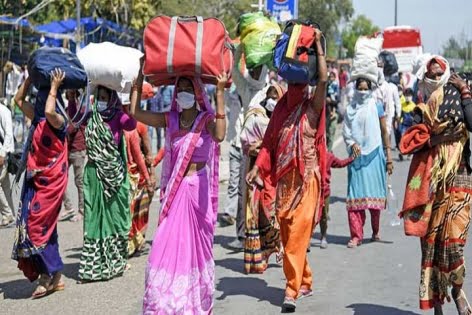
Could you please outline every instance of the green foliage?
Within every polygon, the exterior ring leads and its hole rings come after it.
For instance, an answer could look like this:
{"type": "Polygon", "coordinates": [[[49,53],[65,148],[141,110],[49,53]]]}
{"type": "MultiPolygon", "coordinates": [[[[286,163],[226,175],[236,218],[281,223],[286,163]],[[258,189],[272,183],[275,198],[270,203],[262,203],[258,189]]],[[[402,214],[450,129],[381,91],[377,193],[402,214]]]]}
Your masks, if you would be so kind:
{"type": "MultiPolygon", "coordinates": [[[[231,36],[235,37],[237,21],[241,14],[257,10],[250,5],[258,2],[254,0],[81,0],[81,17],[90,16],[100,17],[141,30],[142,30],[150,19],[157,15],[200,15],[206,17],[217,17],[223,21],[231,36]]],[[[300,19],[308,19],[319,24],[328,41],[328,55],[334,56],[338,50],[334,43],[334,36],[338,31],[338,25],[341,20],[349,20],[353,14],[352,0],[299,0],[299,13],[300,19]]],[[[47,23],[51,21],[76,17],[76,0],[55,0],[42,10],[28,17],[31,22],[38,24],[47,23]]],[[[38,4],[41,0],[0,0],[0,13],[18,16],[28,12],[38,4]]]]}
{"type": "Polygon", "coordinates": [[[338,26],[341,20],[348,20],[353,16],[354,11],[351,0],[299,0],[299,18],[303,20],[309,19],[311,21],[319,24],[328,41],[328,56],[333,57],[337,56],[337,52],[340,48],[336,46],[334,39],[335,34],[339,31],[338,26]]]}
{"type": "Polygon", "coordinates": [[[467,40],[463,39],[461,40],[455,37],[451,37],[443,46],[443,53],[444,57],[449,58],[454,58],[466,60],[472,60],[472,40],[467,40]]]}
{"type": "Polygon", "coordinates": [[[343,31],[342,35],[342,39],[343,45],[347,50],[347,57],[354,58],[354,50],[355,44],[357,40],[360,36],[367,35],[371,35],[376,32],[380,31],[379,27],[375,26],[370,19],[363,15],[359,15],[359,16],[349,23],[348,27],[343,31]]]}

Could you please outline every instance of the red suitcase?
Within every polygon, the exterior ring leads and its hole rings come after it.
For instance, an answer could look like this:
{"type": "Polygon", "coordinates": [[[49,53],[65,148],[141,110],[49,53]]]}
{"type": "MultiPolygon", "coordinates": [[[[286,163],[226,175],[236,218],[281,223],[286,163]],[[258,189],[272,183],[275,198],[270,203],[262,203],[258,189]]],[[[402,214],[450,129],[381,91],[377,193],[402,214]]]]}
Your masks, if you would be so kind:
{"type": "MultiPolygon", "coordinates": [[[[233,65],[233,58],[231,48],[231,41],[223,23],[216,18],[188,17],[178,17],[158,16],[151,20],[147,25],[144,31],[144,46],[146,55],[143,72],[154,85],[163,85],[174,84],[176,77],[183,76],[200,76],[204,83],[216,84],[216,76],[223,72],[227,73],[230,79],[233,65]]],[[[232,82],[227,82],[229,87],[232,82]]]]}

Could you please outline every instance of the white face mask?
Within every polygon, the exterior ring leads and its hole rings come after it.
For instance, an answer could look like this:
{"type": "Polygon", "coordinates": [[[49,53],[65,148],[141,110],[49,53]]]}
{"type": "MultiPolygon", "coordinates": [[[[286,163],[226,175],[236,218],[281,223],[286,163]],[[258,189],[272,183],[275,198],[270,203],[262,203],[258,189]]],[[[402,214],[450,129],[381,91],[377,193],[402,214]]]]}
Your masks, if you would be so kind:
{"type": "Polygon", "coordinates": [[[104,101],[97,101],[97,110],[98,112],[102,112],[106,110],[108,106],[108,102],[104,101]]]}
{"type": "Polygon", "coordinates": [[[405,98],[406,102],[412,102],[412,98],[413,100],[412,96],[406,96],[405,98]]]}
{"type": "Polygon", "coordinates": [[[270,98],[266,100],[265,108],[270,112],[274,112],[272,111],[274,110],[276,105],[277,105],[277,101],[271,98],[270,98]]]}
{"type": "Polygon", "coordinates": [[[189,109],[193,107],[195,103],[195,95],[187,92],[178,92],[177,95],[176,101],[178,105],[179,105],[181,109],[189,109]]]}

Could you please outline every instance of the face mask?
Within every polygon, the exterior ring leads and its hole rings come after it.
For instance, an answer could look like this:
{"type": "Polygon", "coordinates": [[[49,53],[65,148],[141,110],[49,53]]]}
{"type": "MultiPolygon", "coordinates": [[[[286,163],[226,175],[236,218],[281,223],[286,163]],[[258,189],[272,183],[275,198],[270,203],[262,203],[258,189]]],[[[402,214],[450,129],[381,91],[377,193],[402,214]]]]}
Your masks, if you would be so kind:
{"type": "Polygon", "coordinates": [[[359,100],[363,101],[367,99],[367,98],[371,96],[371,91],[369,90],[356,90],[356,96],[359,100]]]}
{"type": "Polygon", "coordinates": [[[271,98],[267,99],[266,102],[265,106],[266,110],[267,110],[271,112],[273,112],[274,109],[277,103],[277,101],[271,98]]]}
{"type": "Polygon", "coordinates": [[[423,81],[420,82],[419,87],[420,90],[424,95],[427,100],[435,90],[439,88],[441,84],[439,80],[434,80],[427,77],[424,77],[423,81]]]}
{"type": "Polygon", "coordinates": [[[405,98],[406,102],[409,102],[407,103],[412,102],[412,98],[413,100],[412,96],[406,96],[405,98]]]}
{"type": "Polygon", "coordinates": [[[189,109],[193,107],[195,103],[195,97],[193,94],[186,92],[178,92],[177,95],[176,101],[179,106],[183,109],[189,109]]]}
{"type": "Polygon", "coordinates": [[[97,110],[98,112],[102,112],[106,110],[108,107],[108,102],[104,101],[98,101],[97,104],[97,110]]]}

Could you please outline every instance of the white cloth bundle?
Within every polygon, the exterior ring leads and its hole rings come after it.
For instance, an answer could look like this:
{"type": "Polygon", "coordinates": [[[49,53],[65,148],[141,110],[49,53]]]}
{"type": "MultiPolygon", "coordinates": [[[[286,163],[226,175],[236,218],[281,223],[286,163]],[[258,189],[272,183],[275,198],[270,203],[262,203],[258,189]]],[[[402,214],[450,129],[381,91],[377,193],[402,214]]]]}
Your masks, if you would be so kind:
{"type": "Polygon", "coordinates": [[[135,48],[121,46],[108,42],[101,43],[91,43],[81,50],[77,55],[84,67],[91,85],[96,86],[101,85],[119,92],[128,93],[131,91],[132,82],[137,76],[140,66],[140,59],[144,54],[135,48]]]}
{"type": "Polygon", "coordinates": [[[383,38],[379,36],[379,37],[372,38],[361,36],[357,41],[355,47],[355,55],[353,60],[353,64],[351,72],[351,81],[355,81],[359,78],[367,79],[375,84],[378,84],[379,75],[378,64],[378,57],[381,51],[383,42],[383,38]]]}

